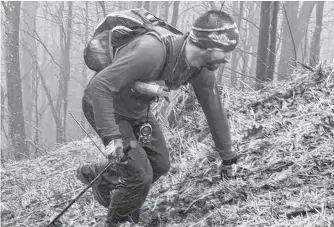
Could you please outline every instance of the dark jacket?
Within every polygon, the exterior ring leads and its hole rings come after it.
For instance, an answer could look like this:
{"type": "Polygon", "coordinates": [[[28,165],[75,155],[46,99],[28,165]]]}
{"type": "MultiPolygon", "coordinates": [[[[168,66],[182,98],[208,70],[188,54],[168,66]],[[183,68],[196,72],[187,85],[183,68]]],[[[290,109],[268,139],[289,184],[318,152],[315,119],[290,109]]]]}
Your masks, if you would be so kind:
{"type": "Polygon", "coordinates": [[[199,102],[202,107],[208,122],[215,145],[222,159],[226,160],[232,158],[236,155],[231,149],[231,140],[227,117],[225,112],[222,106],[214,73],[204,68],[200,70],[190,68],[185,60],[184,52],[181,53],[179,62],[172,75],[172,72],[179,54],[186,37],[179,35],[172,35],[162,36],[161,40],[151,34],[146,34],[137,38],[118,51],[116,58],[112,64],[94,76],[91,80],[84,92],[84,97],[93,107],[95,121],[98,133],[102,139],[106,137],[113,139],[121,137],[117,124],[117,119],[120,118],[132,120],[139,120],[147,115],[147,109],[152,98],[131,90],[133,85],[137,81],[146,82],[164,80],[167,86],[171,89],[175,89],[189,81],[192,85],[199,102]]]}

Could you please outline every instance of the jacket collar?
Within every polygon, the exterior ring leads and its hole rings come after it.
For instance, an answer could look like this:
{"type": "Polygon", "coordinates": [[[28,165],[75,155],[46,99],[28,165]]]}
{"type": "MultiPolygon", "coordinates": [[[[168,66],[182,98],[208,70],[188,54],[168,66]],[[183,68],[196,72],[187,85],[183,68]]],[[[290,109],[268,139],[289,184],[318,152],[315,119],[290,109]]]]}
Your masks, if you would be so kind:
{"type": "Polygon", "coordinates": [[[180,35],[173,35],[162,38],[166,48],[166,62],[161,74],[160,75],[160,79],[165,81],[166,86],[171,90],[179,88],[182,85],[186,84],[195,72],[199,71],[198,69],[194,69],[190,67],[186,60],[185,53],[185,46],[187,38],[187,35],[182,36],[180,35]]]}

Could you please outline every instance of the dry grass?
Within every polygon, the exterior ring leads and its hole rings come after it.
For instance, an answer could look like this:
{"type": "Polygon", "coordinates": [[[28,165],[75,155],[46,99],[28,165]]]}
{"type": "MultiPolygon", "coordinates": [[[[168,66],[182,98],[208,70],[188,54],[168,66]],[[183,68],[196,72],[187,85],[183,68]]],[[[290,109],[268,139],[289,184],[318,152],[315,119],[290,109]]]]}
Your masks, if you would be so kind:
{"type": "MultiPolygon", "coordinates": [[[[334,65],[329,65],[312,74],[302,70],[296,71],[291,82],[259,92],[249,91],[245,92],[229,91],[224,92],[224,102],[227,109],[235,148],[243,154],[240,161],[236,166],[237,179],[226,181],[219,180],[218,169],[219,159],[205,158],[217,155],[209,151],[212,144],[203,114],[198,105],[181,107],[186,101],[183,93],[175,93],[175,100],[179,103],[174,107],[159,104],[153,108],[162,112],[158,117],[163,120],[163,125],[167,125],[166,115],[175,127],[164,128],[167,141],[171,151],[172,163],[171,171],[154,185],[142,209],[140,226],[189,226],[334,226],[334,74],[334,65]]],[[[82,190],[83,186],[75,177],[76,167],[83,162],[92,162],[103,157],[88,139],[65,145],[60,149],[38,159],[8,164],[1,170],[1,217],[3,226],[43,226],[66,206],[67,202],[82,190]]],[[[102,226],[106,210],[95,202],[89,190],[83,197],[68,210],[60,220],[63,226],[102,226]]]]}

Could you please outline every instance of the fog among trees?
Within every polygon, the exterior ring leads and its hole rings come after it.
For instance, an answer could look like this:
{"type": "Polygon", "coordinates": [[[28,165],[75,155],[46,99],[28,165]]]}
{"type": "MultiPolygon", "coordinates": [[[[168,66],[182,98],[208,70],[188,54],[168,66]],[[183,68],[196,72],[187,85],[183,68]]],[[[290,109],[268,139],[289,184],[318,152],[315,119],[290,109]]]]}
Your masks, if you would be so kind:
{"type": "Polygon", "coordinates": [[[265,2],[185,1],[178,2],[168,1],[157,2],[141,1],[125,1],[59,2],[55,1],[39,2],[2,2],[1,13],[1,153],[3,161],[33,158],[46,153],[64,143],[85,137],[84,133],[72,118],[70,112],[89,133],[93,133],[83,115],[81,108],[81,100],[84,88],[94,73],[85,66],[83,58],[83,49],[91,37],[97,24],[110,12],[142,7],[184,32],[189,31],[194,20],[202,13],[211,9],[222,10],[231,14],[240,28],[240,41],[237,49],[232,53],[229,64],[223,65],[217,70],[217,78],[221,86],[226,86],[237,90],[249,89],[260,90],[264,83],[281,83],[289,78],[294,69],[302,67],[313,69],[321,62],[334,62],[333,42],[334,34],[334,2],[295,1],[281,2],[269,1],[265,2]]]}

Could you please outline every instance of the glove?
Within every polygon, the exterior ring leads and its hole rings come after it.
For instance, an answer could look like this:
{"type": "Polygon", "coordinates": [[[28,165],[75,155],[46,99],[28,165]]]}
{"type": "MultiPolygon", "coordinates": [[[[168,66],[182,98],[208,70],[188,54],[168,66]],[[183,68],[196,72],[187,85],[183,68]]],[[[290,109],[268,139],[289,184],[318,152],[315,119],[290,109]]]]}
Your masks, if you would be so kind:
{"type": "Polygon", "coordinates": [[[106,146],[105,151],[107,152],[108,158],[109,160],[114,159],[119,160],[123,155],[123,151],[122,153],[123,147],[122,139],[116,139],[112,141],[106,146]]]}
{"type": "Polygon", "coordinates": [[[235,157],[229,160],[223,160],[220,167],[220,173],[221,179],[225,178],[226,179],[231,179],[235,177],[233,171],[232,165],[237,163],[238,157],[239,156],[235,156],[235,157]]]}
{"type": "Polygon", "coordinates": [[[115,140],[109,143],[106,148],[106,152],[108,153],[108,159],[111,160],[116,160],[116,162],[126,162],[129,157],[128,158],[128,153],[131,149],[136,148],[138,144],[137,143],[136,141],[130,141],[129,145],[123,146],[123,142],[122,139],[115,139],[115,140]]]}

